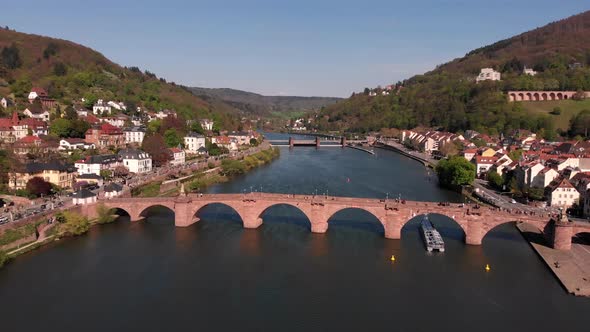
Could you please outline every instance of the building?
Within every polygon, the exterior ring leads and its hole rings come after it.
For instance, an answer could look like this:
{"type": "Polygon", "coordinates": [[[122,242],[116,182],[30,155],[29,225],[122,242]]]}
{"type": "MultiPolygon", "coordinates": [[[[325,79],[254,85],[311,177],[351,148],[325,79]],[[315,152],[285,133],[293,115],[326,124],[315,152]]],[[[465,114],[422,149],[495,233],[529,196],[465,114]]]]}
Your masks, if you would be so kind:
{"type": "Polygon", "coordinates": [[[170,148],[170,153],[172,157],[170,161],[170,164],[174,166],[178,166],[186,164],[185,163],[185,153],[182,149],[178,148],[170,148]]]}
{"type": "Polygon", "coordinates": [[[110,147],[121,147],[125,145],[125,135],[121,129],[111,125],[107,123],[104,123],[98,126],[88,129],[85,135],[85,141],[89,143],[94,144],[97,148],[102,149],[110,147]]]}
{"type": "Polygon", "coordinates": [[[177,117],[177,115],[175,111],[174,111],[166,109],[160,111],[154,115],[158,119],[162,119],[166,118],[170,116],[173,117],[177,117]]]}
{"type": "Polygon", "coordinates": [[[0,106],[5,109],[7,109],[9,107],[14,106],[14,103],[11,99],[4,97],[1,99],[0,100],[0,106]]]}
{"type": "Polygon", "coordinates": [[[13,150],[15,154],[20,155],[25,155],[30,154],[35,156],[39,156],[41,154],[46,154],[53,151],[56,151],[58,147],[53,141],[46,141],[36,136],[30,135],[22,138],[13,143],[13,150]]]}
{"type": "Polygon", "coordinates": [[[564,178],[558,178],[554,181],[547,187],[545,192],[548,203],[548,206],[556,207],[569,208],[575,204],[579,203],[580,195],[576,188],[570,183],[570,181],[564,178]]]}
{"type": "Polygon", "coordinates": [[[237,141],[227,136],[213,136],[211,140],[212,143],[217,145],[217,146],[225,148],[229,150],[230,151],[234,151],[238,150],[238,148],[237,141]]]}
{"type": "Polygon", "coordinates": [[[95,148],[95,145],[91,143],[86,143],[85,139],[75,138],[69,138],[67,139],[61,139],[59,143],[59,150],[66,151],[80,149],[86,150],[87,149],[91,149],[95,148]]]}
{"type": "Polygon", "coordinates": [[[541,188],[541,189],[546,187],[554,181],[559,175],[559,174],[555,169],[547,167],[546,167],[539,172],[538,172],[536,176],[532,178],[531,185],[529,186],[536,188],[541,188]]]}
{"type": "Polygon", "coordinates": [[[134,127],[130,128],[126,128],[123,130],[125,137],[125,143],[128,144],[136,144],[140,145],[142,143],[146,133],[146,129],[141,127],[134,127]]]}
{"type": "Polygon", "coordinates": [[[485,80],[496,81],[500,81],[501,79],[501,73],[496,71],[491,68],[482,68],[480,74],[476,77],[476,82],[487,81],[485,80]]]}
{"type": "Polygon", "coordinates": [[[97,195],[87,189],[81,189],[73,194],[72,199],[74,205],[81,205],[92,204],[96,202],[97,200],[97,195]]]}
{"type": "Polygon", "coordinates": [[[102,99],[98,99],[96,103],[93,106],[93,114],[98,115],[108,114],[110,115],[112,111],[112,106],[107,103],[102,99]]]}
{"type": "Polygon", "coordinates": [[[89,156],[82,160],[77,161],[74,165],[79,175],[86,174],[91,174],[100,175],[101,170],[113,170],[117,167],[123,165],[122,159],[117,155],[112,154],[108,155],[95,155],[89,156]]]}
{"type": "Polygon", "coordinates": [[[123,191],[123,186],[117,183],[108,183],[104,188],[104,192],[105,198],[109,199],[112,198],[117,197],[121,195],[123,191]]]}
{"type": "Polygon", "coordinates": [[[192,153],[196,154],[201,147],[205,147],[206,143],[205,136],[193,132],[189,132],[184,138],[184,146],[188,153],[192,153]]]}
{"type": "Polygon", "coordinates": [[[37,119],[43,121],[48,122],[50,118],[50,116],[49,112],[40,105],[38,104],[31,104],[24,110],[23,114],[28,117],[30,118],[37,119]]]}
{"type": "Polygon", "coordinates": [[[103,177],[99,175],[93,173],[91,174],[86,174],[78,175],[76,178],[76,183],[85,182],[89,184],[95,184],[99,186],[100,187],[102,187],[103,183],[103,177]]]}
{"type": "Polygon", "coordinates": [[[122,159],[123,164],[130,172],[135,173],[144,173],[151,172],[152,168],[152,161],[151,156],[147,153],[141,150],[132,148],[126,148],[118,152],[118,156],[122,159]]]}
{"type": "Polygon", "coordinates": [[[39,177],[61,188],[70,188],[74,182],[75,169],[72,165],[68,165],[57,161],[50,161],[52,162],[43,163],[33,162],[25,164],[22,169],[10,173],[9,180],[9,188],[17,190],[20,189],[25,189],[28,181],[34,177],[39,177]]]}
{"type": "Polygon", "coordinates": [[[35,87],[29,92],[28,99],[31,104],[33,104],[37,98],[38,99],[39,99],[43,107],[51,108],[55,106],[56,101],[48,96],[48,93],[43,88],[35,87]]]}
{"type": "Polygon", "coordinates": [[[213,129],[214,123],[212,120],[206,119],[201,119],[200,122],[202,129],[208,131],[212,131],[213,129]]]}
{"type": "Polygon", "coordinates": [[[232,132],[227,136],[231,139],[237,140],[236,141],[238,145],[249,145],[250,143],[250,139],[254,137],[250,133],[246,132],[232,132]]]}
{"type": "Polygon", "coordinates": [[[525,66],[523,70],[523,74],[526,75],[532,76],[536,76],[537,72],[534,70],[530,68],[528,68],[525,66]]]}
{"type": "Polygon", "coordinates": [[[484,176],[494,165],[498,159],[498,158],[494,156],[492,157],[487,157],[479,155],[475,157],[476,173],[479,176],[484,176]]]}
{"type": "Polygon", "coordinates": [[[127,109],[125,104],[122,102],[109,101],[107,104],[109,106],[120,111],[125,110],[127,109]]]}
{"type": "Polygon", "coordinates": [[[38,120],[39,119],[30,118],[26,118],[19,121],[19,125],[26,127],[27,132],[27,134],[30,129],[32,135],[35,136],[48,135],[48,125],[46,122],[38,120]]]}

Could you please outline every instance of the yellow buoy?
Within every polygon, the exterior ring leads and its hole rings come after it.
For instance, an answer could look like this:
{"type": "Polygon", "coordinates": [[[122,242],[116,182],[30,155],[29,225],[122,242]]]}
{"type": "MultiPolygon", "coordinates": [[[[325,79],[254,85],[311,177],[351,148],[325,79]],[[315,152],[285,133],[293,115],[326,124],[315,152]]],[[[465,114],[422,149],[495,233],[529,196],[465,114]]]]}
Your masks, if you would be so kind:
{"type": "Polygon", "coordinates": [[[390,261],[395,261],[395,257],[393,254],[390,259],[392,260],[390,261]]]}
{"type": "Polygon", "coordinates": [[[491,269],[489,265],[490,264],[486,264],[485,268],[486,272],[489,272],[491,269]]]}

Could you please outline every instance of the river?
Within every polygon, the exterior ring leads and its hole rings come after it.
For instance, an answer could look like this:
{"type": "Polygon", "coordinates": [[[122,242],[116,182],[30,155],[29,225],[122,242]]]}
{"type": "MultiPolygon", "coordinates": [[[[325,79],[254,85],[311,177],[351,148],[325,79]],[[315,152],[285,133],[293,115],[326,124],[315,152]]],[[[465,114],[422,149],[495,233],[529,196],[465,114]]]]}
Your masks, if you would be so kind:
{"type": "MultiPolygon", "coordinates": [[[[62,240],[17,258],[0,271],[0,325],[5,331],[21,330],[150,331],[381,331],[567,331],[587,329],[590,323],[590,299],[569,296],[511,223],[497,227],[484,238],[482,246],[465,246],[461,228],[449,218],[435,215],[430,218],[445,238],[447,251],[443,254],[426,254],[418,229],[419,217],[403,227],[401,240],[388,240],[383,237],[383,228],[373,216],[362,211],[346,210],[332,217],[327,234],[311,234],[308,220],[294,207],[278,205],[266,211],[263,226],[255,230],[243,230],[238,216],[230,208],[212,204],[201,215],[201,221],[189,228],[174,228],[171,211],[154,210],[145,222],[131,223],[124,217],[112,224],[93,228],[86,236],[62,240]],[[483,269],[487,263],[492,267],[489,273],[483,269]]],[[[232,181],[209,188],[210,193],[255,191],[336,195],[384,198],[388,196],[416,200],[461,202],[461,196],[437,187],[435,176],[420,164],[390,151],[377,150],[376,157],[354,149],[297,147],[291,150],[282,147],[279,159],[232,181]]]]}

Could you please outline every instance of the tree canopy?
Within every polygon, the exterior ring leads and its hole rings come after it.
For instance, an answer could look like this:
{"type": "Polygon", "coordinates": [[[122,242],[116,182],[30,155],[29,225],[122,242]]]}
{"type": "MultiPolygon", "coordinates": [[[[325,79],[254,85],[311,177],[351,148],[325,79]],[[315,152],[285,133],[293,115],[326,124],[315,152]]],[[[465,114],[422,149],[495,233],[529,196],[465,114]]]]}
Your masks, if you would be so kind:
{"type": "Polygon", "coordinates": [[[460,156],[453,156],[452,158],[440,160],[436,168],[440,184],[449,187],[455,187],[463,185],[469,185],[474,181],[476,172],[475,165],[460,156]]]}

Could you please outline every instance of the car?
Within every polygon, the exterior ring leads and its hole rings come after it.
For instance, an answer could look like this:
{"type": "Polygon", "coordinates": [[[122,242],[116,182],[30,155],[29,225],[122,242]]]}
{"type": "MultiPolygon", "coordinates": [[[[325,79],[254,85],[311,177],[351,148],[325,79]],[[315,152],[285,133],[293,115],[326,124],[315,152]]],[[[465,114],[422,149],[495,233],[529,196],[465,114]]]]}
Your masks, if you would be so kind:
{"type": "Polygon", "coordinates": [[[5,224],[9,222],[9,218],[5,216],[1,216],[3,217],[0,217],[0,225],[5,224]]]}
{"type": "Polygon", "coordinates": [[[517,203],[513,198],[511,201],[512,204],[516,204],[517,203]]]}

